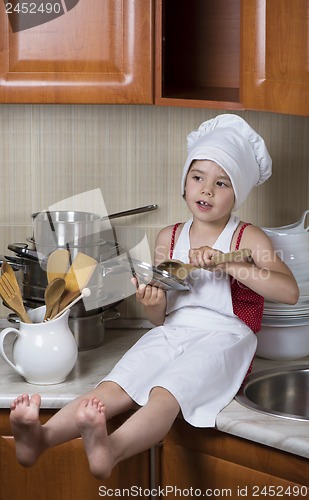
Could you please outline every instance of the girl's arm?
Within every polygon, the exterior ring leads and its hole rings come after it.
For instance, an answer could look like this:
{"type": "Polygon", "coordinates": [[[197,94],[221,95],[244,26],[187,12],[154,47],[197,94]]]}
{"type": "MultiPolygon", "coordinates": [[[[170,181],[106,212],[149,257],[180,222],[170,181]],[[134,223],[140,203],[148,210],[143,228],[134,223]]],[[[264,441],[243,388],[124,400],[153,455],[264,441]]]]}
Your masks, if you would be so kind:
{"type": "MultiPolygon", "coordinates": [[[[246,228],[241,241],[241,248],[247,248],[251,249],[252,255],[252,260],[245,262],[234,262],[218,266],[231,276],[262,296],[268,301],[290,304],[294,304],[298,301],[299,295],[299,291],[297,283],[292,273],[288,267],[280,258],[275,251],[269,238],[260,228],[251,225],[246,228]]],[[[190,250],[190,257],[195,265],[203,260],[205,265],[213,266],[212,259],[217,250],[209,249],[209,247],[202,247],[199,249],[194,249],[190,250]]]]}
{"type": "MultiPolygon", "coordinates": [[[[136,297],[136,301],[144,305],[144,310],[147,317],[153,324],[159,326],[164,323],[166,311],[166,292],[162,289],[154,286],[141,284],[137,288],[136,297]]],[[[156,239],[155,246],[155,253],[154,264],[156,265],[168,258],[172,230],[172,226],[169,226],[160,231],[156,239]]]]}

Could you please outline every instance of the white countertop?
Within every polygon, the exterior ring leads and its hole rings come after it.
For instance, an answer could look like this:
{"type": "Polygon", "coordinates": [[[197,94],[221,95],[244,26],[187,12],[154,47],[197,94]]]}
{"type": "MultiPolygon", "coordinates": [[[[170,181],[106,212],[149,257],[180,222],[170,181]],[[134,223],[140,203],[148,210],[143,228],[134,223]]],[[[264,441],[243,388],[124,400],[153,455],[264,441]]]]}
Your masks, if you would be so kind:
{"type": "MultiPolygon", "coordinates": [[[[33,385],[28,383],[0,358],[0,408],[9,408],[11,401],[18,395],[26,392],[30,394],[38,392],[42,395],[42,408],[51,409],[59,409],[75,397],[90,390],[108,373],[125,351],[131,347],[146,330],[136,328],[134,329],[111,329],[106,331],[103,345],[95,349],[79,352],[78,360],[73,370],[65,382],[61,384],[46,386],[33,385]]],[[[246,408],[234,400],[218,415],[216,426],[218,430],[304,457],[309,459],[309,421],[290,420],[263,414],[246,408]]],[[[309,358],[292,362],[283,362],[255,359],[253,370],[258,371],[271,368],[279,365],[309,363],[309,358]]]]}

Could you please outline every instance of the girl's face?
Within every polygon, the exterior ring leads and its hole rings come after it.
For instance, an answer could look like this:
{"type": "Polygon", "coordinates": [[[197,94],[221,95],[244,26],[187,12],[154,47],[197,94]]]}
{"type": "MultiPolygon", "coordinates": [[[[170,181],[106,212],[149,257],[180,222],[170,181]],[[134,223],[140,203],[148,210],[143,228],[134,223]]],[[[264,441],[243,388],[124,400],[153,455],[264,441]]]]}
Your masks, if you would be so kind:
{"type": "Polygon", "coordinates": [[[231,181],[226,172],[217,164],[210,160],[194,160],[187,175],[185,191],[185,198],[189,209],[196,218],[206,221],[211,221],[223,218],[229,216],[233,208],[235,201],[235,196],[231,181]]]}

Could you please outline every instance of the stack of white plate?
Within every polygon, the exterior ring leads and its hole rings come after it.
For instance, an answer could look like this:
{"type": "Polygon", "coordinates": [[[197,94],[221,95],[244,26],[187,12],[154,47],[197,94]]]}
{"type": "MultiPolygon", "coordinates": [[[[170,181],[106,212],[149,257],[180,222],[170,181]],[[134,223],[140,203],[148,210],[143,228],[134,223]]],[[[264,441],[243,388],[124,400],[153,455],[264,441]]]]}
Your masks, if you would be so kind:
{"type": "Polygon", "coordinates": [[[277,228],[262,228],[272,240],[275,249],[284,262],[289,266],[297,281],[301,293],[296,305],[289,305],[265,301],[264,312],[261,329],[257,336],[258,342],[257,355],[264,358],[278,360],[288,360],[299,359],[309,356],[309,235],[308,228],[303,227],[309,210],[306,210],[300,221],[294,224],[277,228]]]}

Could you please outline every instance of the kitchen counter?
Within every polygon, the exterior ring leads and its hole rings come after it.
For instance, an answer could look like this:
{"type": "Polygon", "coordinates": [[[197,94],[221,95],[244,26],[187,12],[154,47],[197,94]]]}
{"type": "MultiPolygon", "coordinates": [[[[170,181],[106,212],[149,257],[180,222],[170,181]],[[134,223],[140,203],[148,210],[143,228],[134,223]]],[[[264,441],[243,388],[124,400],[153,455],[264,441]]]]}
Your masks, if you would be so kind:
{"type": "MultiPolygon", "coordinates": [[[[28,384],[5,362],[0,357],[0,408],[9,408],[11,401],[18,395],[26,392],[30,394],[37,392],[42,395],[42,408],[51,409],[59,409],[78,395],[88,391],[106,375],[123,354],[127,350],[147,331],[141,328],[132,329],[110,329],[106,331],[103,345],[95,349],[79,352],[77,363],[65,382],[61,384],[46,386],[28,384]]],[[[286,419],[267,415],[245,408],[234,399],[218,416],[216,426],[218,430],[249,440],[282,450],[302,457],[309,458],[309,422],[286,419]]],[[[290,362],[273,361],[256,358],[253,367],[253,372],[289,364],[309,364],[309,357],[301,360],[290,362]]]]}

